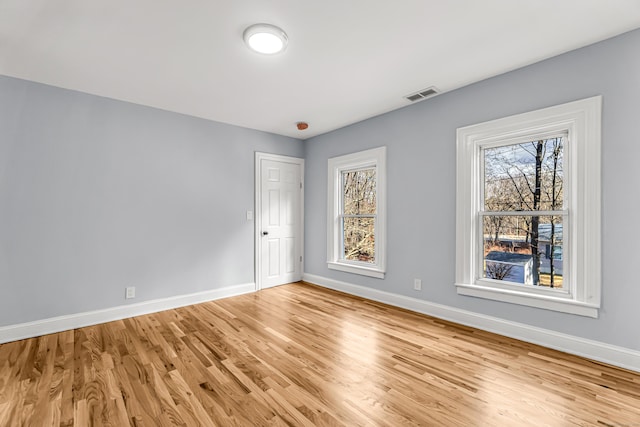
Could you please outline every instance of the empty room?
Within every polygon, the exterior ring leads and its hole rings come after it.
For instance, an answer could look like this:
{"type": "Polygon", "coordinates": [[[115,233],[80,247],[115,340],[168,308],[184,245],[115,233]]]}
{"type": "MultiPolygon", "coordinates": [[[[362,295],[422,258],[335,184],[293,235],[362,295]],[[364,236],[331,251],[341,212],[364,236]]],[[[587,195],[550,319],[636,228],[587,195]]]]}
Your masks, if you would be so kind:
{"type": "Polygon", "coordinates": [[[640,292],[634,267],[640,266],[636,236],[640,197],[637,161],[640,157],[640,3],[636,0],[447,1],[167,1],[0,0],[0,426],[640,426],[640,292]]]}

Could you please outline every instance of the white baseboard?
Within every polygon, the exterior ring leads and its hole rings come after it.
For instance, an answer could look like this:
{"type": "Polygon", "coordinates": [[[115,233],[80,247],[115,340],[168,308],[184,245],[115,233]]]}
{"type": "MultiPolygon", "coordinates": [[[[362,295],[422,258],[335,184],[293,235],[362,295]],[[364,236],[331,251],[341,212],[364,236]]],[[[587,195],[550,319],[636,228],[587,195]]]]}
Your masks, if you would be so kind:
{"type": "Polygon", "coordinates": [[[324,287],[421,313],[445,320],[472,327],[572,354],[634,371],[640,372],[640,351],[612,345],[523,324],[426,301],[331,279],[306,273],[302,275],[304,281],[324,287]]]}
{"type": "Polygon", "coordinates": [[[254,282],[201,292],[148,301],[87,312],[61,316],[13,325],[0,327],[0,344],[13,341],[59,332],[142,315],[214,300],[254,292],[255,288],[254,282]]]}

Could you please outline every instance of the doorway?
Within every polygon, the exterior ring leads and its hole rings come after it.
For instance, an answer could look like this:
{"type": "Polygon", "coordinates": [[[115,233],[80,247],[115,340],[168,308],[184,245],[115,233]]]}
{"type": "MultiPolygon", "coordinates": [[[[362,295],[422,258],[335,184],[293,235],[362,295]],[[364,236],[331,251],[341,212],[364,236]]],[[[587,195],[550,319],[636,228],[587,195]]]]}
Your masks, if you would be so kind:
{"type": "Polygon", "coordinates": [[[255,189],[256,196],[255,205],[255,228],[256,290],[258,290],[301,280],[303,261],[303,237],[304,187],[303,183],[304,171],[304,159],[256,152],[255,167],[256,184],[255,189]]]}

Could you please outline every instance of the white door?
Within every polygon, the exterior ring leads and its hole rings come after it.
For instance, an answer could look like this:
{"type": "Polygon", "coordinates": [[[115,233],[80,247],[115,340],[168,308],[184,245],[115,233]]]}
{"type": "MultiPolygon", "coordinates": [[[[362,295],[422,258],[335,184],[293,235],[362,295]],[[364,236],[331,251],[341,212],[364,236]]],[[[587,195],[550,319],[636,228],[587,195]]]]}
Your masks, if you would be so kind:
{"type": "Polygon", "coordinates": [[[256,225],[257,239],[257,259],[257,287],[261,289],[301,280],[302,274],[302,193],[302,159],[296,159],[257,153],[257,165],[260,178],[259,182],[256,225]]]}

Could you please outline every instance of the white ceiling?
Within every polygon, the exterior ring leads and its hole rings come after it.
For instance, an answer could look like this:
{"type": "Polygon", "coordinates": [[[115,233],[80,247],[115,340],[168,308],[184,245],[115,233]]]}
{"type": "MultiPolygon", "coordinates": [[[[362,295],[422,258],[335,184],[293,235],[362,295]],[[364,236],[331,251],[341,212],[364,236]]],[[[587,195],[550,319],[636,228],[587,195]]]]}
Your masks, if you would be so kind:
{"type": "Polygon", "coordinates": [[[246,127],[304,139],[410,104],[403,96],[435,85],[442,93],[640,27],[640,0],[292,0],[0,0],[0,74],[11,76],[246,127]],[[278,25],[288,33],[289,45],[285,53],[271,57],[253,53],[243,44],[242,33],[249,25],[262,22],[278,25]],[[311,125],[307,131],[297,131],[295,123],[306,120],[311,125]]]}

